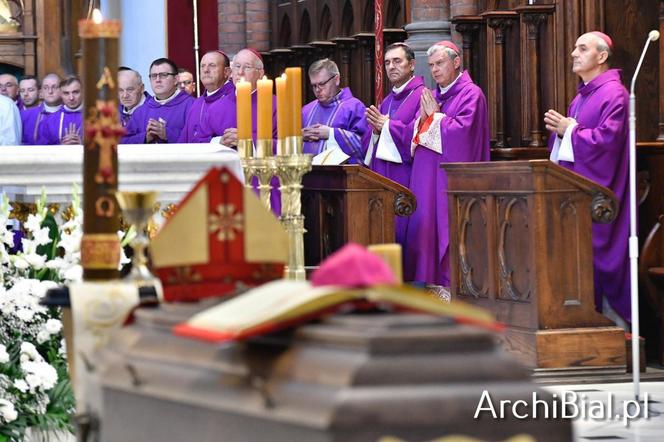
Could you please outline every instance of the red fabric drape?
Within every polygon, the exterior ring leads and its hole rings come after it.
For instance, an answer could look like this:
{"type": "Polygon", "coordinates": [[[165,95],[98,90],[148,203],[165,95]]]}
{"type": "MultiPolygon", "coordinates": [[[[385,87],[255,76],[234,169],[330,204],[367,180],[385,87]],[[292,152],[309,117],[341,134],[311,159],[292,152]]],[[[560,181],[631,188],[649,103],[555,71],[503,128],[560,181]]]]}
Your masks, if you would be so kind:
{"type": "MultiPolygon", "coordinates": [[[[168,56],[180,67],[188,70],[195,75],[195,65],[193,11],[193,0],[167,0],[167,26],[168,56]]],[[[198,24],[199,52],[201,57],[206,51],[218,49],[218,7],[216,1],[204,0],[196,0],[198,11],[198,24]]]]}

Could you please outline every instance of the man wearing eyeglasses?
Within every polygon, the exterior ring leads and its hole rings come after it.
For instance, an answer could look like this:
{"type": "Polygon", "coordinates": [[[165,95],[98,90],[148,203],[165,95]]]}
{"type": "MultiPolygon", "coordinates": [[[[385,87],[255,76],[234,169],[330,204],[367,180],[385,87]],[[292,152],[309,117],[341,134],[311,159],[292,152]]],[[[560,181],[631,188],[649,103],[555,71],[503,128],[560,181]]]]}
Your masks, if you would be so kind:
{"type": "Polygon", "coordinates": [[[22,136],[22,145],[34,145],[38,144],[38,140],[48,118],[61,109],[62,103],[60,86],[61,78],[56,73],[49,73],[44,77],[39,92],[39,96],[42,100],[41,104],[36,107],[27,109],[23,111],[21,117],[23,125],[22,136]]]}
{"type": "Polygon", "coordinates": [[[145,103],[134,112],[126,128],[127,133],[120,141],[125,144],[174,143],[178,141],[181,132],[185,125],[186,117],[195,99],[177,88],[177,67],[174,62],[166,58],[160,58],[153,61],[150,66],[149,77],[154,96],[146,99],[145,103]]]}
{"type": "Polygon", "coordinates": [[[196,84],[194,80],[193,74],[185,69],[178,69],[177,83],[180,90],[194,97],[196,96],[196,84]]]}
{"type": "Polygon", "coordinates": [[[365,117],[365,107],[363,103],[353,96],[349,88],[340,89],[340,74],[336,63],[328,59],[322,59],[313,63],[308,70],[309,79],[316,99],[303,107],[302,112],[304,152],[315,155],[313,164],[324,164],[361,163],[364,158],[365,150],[362,144],[362,136],[370,130],[365,117]]]}
{"type": "Polygon", "coordinates": [[[83,143],[82,124],[82,114],[83,106],[82,85],[78,77],[71,76],[64,79],[60,84],[63,106],[42,123],[39,133],[38,144],[47,145],[74,145],[83,143]]]}
{"type": "Polygon", "coordinates": [[[444,170],[440,168],[440,163],[489,161],[489,133],[487,103],[483,92],[472,80],[467,71],[461,70],[461,54],[457,46],[450,41],[445,40],[431,46],[427,52],[429,68],[436,85],[434,92],[426,88],[421,94],[419,116],[413,124],[415,136],[412,141],[411,150],[413,158],[410,188],[417,200],[417,211],[409,218],[406,233],[404,259],[404,279],[426,283],[440,298],[449,299],[449,281],[450,277],[448,248],[449,244],[447,178],[444,170]]]}
{"type": "MultiPolygon", "coordinates": [[[[252,116],[252,136],[255,142],[257,130],[257,81],[264,76],[264,66],[261,55],[255,50],[250,48],[246,48],[239,51],[233,58],[231,65],[231,78],[234,84],[236,84],[243,79],[251,84],[252,116]]],[[[221,138],[221,144],[233,147],[237,147],[237,135],[236,94],[229,94],[224,102],[227,110],[224,115],[216,115],[213,117],[216,121],[215,126],[215,132],[223,130],[221,138]]],[[[276,105],[275,98],[273,95],[273,138],[276,138],[276,105]]]]}
{"type": "Polygon", "coordinates": [[[181,134],[179,142],[184,143],[209,143],[219,130],[214,128],[216,121],[222,121],[230,106],[224,106],[221,100],[229,94],[234,94],[235,89],[233,83],[229,80],[231,68],[228,56],[221,51],[209,51],[201,58],[200,67],[200,77],[205,90],[203,94],[195,100],[189,111],[185,127],[181,134]]]}
{"type": "Polygon", "coordinates": [[[121,123],[123,127],[127,126],[131,117],[136,110],[145,103],[145,100],[150,96],[145,91],[141,76],[137,71],[127,68],[118,71],[118,93],[120,105],[119,108],[121,123]]]}

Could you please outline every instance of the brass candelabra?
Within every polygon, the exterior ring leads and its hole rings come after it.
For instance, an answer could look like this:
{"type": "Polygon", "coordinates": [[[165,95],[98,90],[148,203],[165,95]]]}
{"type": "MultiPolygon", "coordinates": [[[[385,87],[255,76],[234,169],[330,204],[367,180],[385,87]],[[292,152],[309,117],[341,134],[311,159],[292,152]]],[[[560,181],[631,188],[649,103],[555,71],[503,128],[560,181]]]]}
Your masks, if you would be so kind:
{"type": "Polygon", "coordinates": [[[285,279],[302,280],[306,279],[304,264],[304,245],[303,236],[305,232],[301,204],[302,177],[311,169],[312,155],[302,153],[302,136],[293,136],[278,141],[277,156],[271,156],[272,140],[257,140],[256,155],[251,156],[251,140],[241,140],[238,144],[238,150],[240,154],[245,177],[245,186],[252,188],[252,178],[257,177],[260,200],[266,208],[270,209],[271,178],[275,176],[279,177],[281,197],[281,213],[280,220],[288,234],[289,240],[288,264],[285,269],[285,279]]]}

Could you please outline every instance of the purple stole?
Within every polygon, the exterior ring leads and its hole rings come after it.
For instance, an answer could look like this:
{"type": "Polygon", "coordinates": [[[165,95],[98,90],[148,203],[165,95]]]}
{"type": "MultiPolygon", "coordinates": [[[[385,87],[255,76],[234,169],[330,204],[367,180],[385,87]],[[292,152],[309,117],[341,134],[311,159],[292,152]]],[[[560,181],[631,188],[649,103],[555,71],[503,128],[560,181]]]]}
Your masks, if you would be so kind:
{"type": "Polygon", "coordinates": [[[49,115],[41,124],[37,144],[44,145],[57,145],[61,144],[61,139],[66,133],[69,127],[73,123],[76,127],[76,129],[82,141],[83,139],[82,124],[82,112],[79,110],[71,110],[63,106],[60,110],[49,115]]]}
{"type": "Polygon", "coordinates": [[[489,161],[490,151],[488,118],[486,98],[480,88],[473,83],[468,73],[464,72],[445,94],[441,94],[439,87],[434,93],[436,100],[440,106],[440,110],[445,116],[440,122],[442,145],[442,155],[420,145],[416,148],[413,158],[410,187],[417,200],[417,209],[409,219],[406,231],[404,273],[405,279],[411,281],[420,281],[431,284],[449,286],[449,262],[448,249],[449,241],[447,179],[445,171],[439,167],[439,163],[489,161]]]}

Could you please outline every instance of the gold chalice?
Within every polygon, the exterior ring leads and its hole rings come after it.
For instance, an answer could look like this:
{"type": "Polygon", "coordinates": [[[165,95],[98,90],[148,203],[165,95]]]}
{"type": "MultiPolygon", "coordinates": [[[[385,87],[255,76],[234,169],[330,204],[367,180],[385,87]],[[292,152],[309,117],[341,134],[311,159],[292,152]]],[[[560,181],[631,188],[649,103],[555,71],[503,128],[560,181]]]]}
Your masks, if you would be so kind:
{"type": "Polygon", "coordinates": [[[117,191],[115,194],[116,199],[122,211],[125,222],[133,226],[136,232],[136,236],[130,243],[133,250],[132,265],[131,272],[124,278],[128,280],[140,283],[154,280],[155,276],[151,273],[147,266],[147,259],[145,250],[150,242],[146,234],[146,227],[148,222],[154,213],[155,203],[159,192],[151,191],[117,191]]]}

